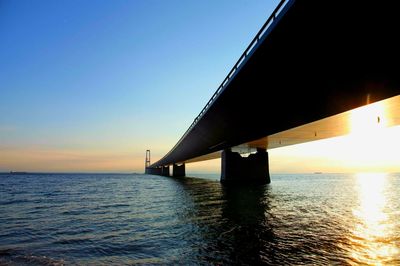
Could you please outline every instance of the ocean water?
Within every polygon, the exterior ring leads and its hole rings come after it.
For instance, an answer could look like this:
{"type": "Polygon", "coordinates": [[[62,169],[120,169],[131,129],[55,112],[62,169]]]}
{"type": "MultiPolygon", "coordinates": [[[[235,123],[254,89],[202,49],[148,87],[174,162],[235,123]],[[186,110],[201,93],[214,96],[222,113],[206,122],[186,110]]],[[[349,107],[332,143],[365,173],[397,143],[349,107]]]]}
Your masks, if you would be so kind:
{"type": "Polygon", "coordinates": [[[224,187],[218,181],[201,178],[172,178],[148,175],[88,174],[37,174],[33,175],[0,175],[0,265],[264,265],[400,265],[400,174],[321,174],[271,175],[272,184],[263,186],[224,187]]]}

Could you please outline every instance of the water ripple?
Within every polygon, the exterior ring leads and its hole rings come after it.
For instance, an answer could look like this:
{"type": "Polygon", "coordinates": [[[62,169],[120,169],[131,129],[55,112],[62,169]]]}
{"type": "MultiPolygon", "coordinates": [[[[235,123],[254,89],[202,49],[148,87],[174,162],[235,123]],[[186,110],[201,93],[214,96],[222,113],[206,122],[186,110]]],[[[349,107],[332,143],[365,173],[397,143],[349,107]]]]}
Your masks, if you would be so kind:
{"type": "Polygon", "coordinates": [[[361,179],[355,175],[272,175],[272,185],[261,186],[225,187],[214,181],[190,178],[178,179],[155,176],[129,175],[42,175],[0,176],[0,265],[192,265],[353,265],[400,264],[400,199],[400,175],[383,176],[378,180],[361,179]],[[374,194],[375,200],[369,201],[374,194]]]}

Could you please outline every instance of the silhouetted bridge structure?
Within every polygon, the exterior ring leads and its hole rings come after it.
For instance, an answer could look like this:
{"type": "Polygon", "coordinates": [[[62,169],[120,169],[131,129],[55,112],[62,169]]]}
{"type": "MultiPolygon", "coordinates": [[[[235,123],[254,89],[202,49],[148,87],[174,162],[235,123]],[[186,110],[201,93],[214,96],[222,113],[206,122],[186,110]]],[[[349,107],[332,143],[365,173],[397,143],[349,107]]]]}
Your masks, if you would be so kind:
{"type": "Polygon", "coordinates": [[[146,173],[164,175],[169,175],[169,167],[173,165],[173,176],[185,176],[185,163],[193,162],[221,157],[222,161],[221,181],[230,181],[243,180],[262,182],[270,182],[268,164],[268,149],[347,134],[350,130],[347,125],[350,115],[348,111],[375,102],[385,100],[389,111],[386,118],[387,125],[399,124],[400,88],[399,54],[400,44],[398,34],[400,23],[396,1],[387,1],[287,0],[280,3],[234,66],[215,93],[178,142],[163,158],[152,164],[146,163],[146,173]],[[249,152],[258,150],[247,157],[242,157],[238,152],[249,152]]]}

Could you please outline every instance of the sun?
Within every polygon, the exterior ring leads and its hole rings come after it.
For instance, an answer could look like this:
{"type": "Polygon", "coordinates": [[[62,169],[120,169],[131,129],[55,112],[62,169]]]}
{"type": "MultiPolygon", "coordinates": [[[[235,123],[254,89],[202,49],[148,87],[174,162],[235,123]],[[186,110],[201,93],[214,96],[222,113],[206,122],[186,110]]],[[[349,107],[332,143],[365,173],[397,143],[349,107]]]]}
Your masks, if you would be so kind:
{"type": "Polygon", "coordinates": [[[387,173],[400,171],[400,95],[395,97],[363,106],[344,113],[340,114],[340,119],[330,118],[334,125],[338,125],[338,127],[329,128],[330,123],[321,123],[322,126],[328,125],[326,131],[339,129],[343,134],[335,137],[318,140],[285,147],[270,151],[271,164],[273,167],[278,165],[279,170],[284,171],[290,166],[294,167],[295,171],[308,172],[308,171],[339,172],[350,172],[354,173],[363,172],[367,172],[371,173],[382,172],[387,173]]]}
{"type": "Polygon", "coordinates": [[[343,156],[348,158],[348,164],[362,169],[367,172],[376,172],[387,171],[388,167],[398,164],[398,147],[400,147],[400,126],[391,127],[393,114],[385,101],[375,103],[350,111],[349,124],[350,134],[343,139],[343,144],[347,147],[346,152],[343,156]]]}
{"type": "Polygon", "coordinates": [[[387,127],[387,120],[388,112],[384,102],[379,102],[372,104],[368,105],[361,108],[355,109],[350,112],[350,131],[352,135],[356,135],[358,137],[366,138],[370,137],[374,137],[382,132],[382,129],[387,127]]]}

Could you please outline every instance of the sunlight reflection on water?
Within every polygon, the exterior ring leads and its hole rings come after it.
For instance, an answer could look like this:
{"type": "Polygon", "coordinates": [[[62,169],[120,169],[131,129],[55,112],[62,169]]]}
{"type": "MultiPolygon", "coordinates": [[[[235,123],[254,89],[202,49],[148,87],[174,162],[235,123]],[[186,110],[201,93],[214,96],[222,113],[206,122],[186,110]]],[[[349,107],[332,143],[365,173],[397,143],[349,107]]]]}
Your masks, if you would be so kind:
{"type": "Polygon", "coordinates": [[[381,265],[392,260],[400,254],[393,241],[394,233],[393,222],[389,216],[385,211],[386,205],[388,204],[385,193],[387,187],[388,179],[387,174],[375,173],[361,174],[357,174],[356,190],[358,193],[358,203],[353,211],[355,219],[355,224],[350,241],[353,249],[351,255],[355,262],[372,265],[381,265]]]}
{"type": "Polygon", "coordinates": [[[225,265],[400,265],[400,199],[400,174],[379,175],[367,174],[299,174],[273,175],[272,184],[263,186],[222,186],[220,182],[199,178],[170,178],[148,175],[84,174],[38,174],[34,175],[3,175],[0,180],[0,265],[225,265]]]}

